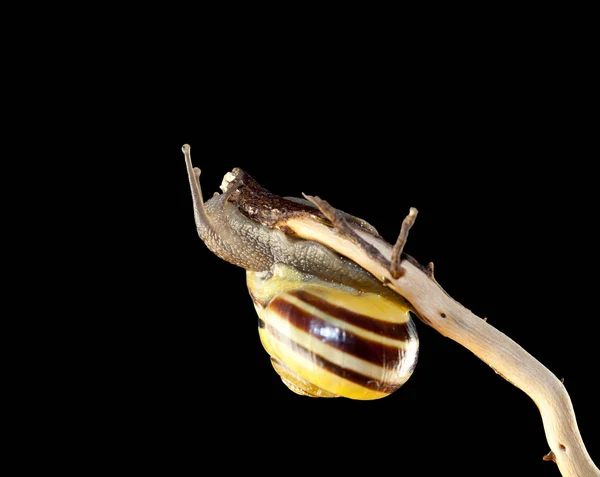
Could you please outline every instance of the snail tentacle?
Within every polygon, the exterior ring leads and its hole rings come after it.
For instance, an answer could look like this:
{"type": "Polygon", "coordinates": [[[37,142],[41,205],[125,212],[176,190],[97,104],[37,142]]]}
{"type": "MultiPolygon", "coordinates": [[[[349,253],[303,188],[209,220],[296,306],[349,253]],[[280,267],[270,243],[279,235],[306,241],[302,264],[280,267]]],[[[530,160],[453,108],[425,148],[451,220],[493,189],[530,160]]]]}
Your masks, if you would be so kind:
{"type": "Polygon", "coordinates": [[[199,168],[193,166],[191,160],[190,146],[186,144],[181,147],[184,154],[192,195],[195,222],[198,231],[210,231],[214,233],[214,228],[206,212],[199,179],[201,172],[199,168]]]}

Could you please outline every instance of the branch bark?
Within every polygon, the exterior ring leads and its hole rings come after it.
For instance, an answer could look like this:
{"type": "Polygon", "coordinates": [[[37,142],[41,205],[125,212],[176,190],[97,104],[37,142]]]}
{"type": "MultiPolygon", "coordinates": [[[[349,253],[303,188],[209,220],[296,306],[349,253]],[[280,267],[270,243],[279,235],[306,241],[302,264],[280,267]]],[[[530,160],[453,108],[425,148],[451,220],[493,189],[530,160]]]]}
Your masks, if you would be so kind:
{"type": "Polygon", "coordinates": [[[450,297],[434,279],[432,267],[426,268],[405,254],[399,259],[409,228],[416,215],[416,210],[411,210],[410,218],[405,219],[398,242],[394,248],[384,240],[345,220],[343,214],[318,197],[307,197],[331,223],[333,227],[308,215],[293,216],[278,224],[302,238],[318,242],[349,258],[377,277],[385,284],[403,296],[415,307],[421,320],[442,334],[467,348],[504,378],[527,394],[537,405],[540,411],[547,440],[552,451],[544,459],[555,461],[563,477],[600,477],[600,471],[588,454],[578,428],[572,402],[566,389],[560,380],[529,353],[511,339],[450,297]]]}

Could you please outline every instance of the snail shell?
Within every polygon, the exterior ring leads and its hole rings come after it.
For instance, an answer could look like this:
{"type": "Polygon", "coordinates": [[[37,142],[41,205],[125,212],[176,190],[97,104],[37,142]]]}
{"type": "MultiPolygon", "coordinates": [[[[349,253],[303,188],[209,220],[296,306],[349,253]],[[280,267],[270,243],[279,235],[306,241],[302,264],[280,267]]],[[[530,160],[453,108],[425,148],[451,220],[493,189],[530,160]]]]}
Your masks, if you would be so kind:
{"type": "Polygon", "coordinates": [[[282,264],[277,264],[268,272],[247,272],[247,285],[259,317],[259,333],[262,344],[270,356],[274,368],[288,387],[298,394],[315,397],[343,397],[360,400],[370,400],[385,397],[400,388],[411,375],[417,362],[419,343],[414,323],[405,304],[372,292],[361,292],[348,287],[324,281],[282,264]]]}

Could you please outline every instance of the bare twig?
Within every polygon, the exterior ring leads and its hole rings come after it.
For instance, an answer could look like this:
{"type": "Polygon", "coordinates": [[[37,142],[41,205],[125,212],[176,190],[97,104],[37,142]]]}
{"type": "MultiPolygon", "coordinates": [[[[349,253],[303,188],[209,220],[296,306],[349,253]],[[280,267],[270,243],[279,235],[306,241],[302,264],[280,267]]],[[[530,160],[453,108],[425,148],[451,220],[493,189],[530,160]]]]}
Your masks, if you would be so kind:
{"type": "Polygon", "coordinates": [[[391,265],[390,272],[394,278],[399,278],[401,275],[401,269],[400,265],[402,257],[402,253],[407,240],[409,231],[415,220],[418,212],[416,208],[411,208],[409,213],[402,222],[400,232],[397,241],[392,250],[391,265]]]}

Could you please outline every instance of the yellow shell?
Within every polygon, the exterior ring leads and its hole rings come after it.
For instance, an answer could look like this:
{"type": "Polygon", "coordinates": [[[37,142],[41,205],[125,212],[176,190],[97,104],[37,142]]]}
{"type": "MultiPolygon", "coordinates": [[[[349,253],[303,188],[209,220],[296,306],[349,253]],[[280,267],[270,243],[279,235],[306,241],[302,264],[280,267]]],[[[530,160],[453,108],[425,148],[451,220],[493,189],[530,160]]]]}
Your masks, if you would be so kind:
{"type": "Polygon", "coordinates": [[[357,291],[345,286],[323,281],[300,272],[289,266],[277,265],[269,272],[247,272],[247,284],[259,317],[259,333],[262,344],[271,358],[274,368],[288,387],[296,393],[314,397],[344,397],[361,400],[370,400],[385,397],[401,387],[411,375],[417,362],[419,344],[415,326],[411,319],[408,308],[401,303],[374,293],[357,291]]]}

